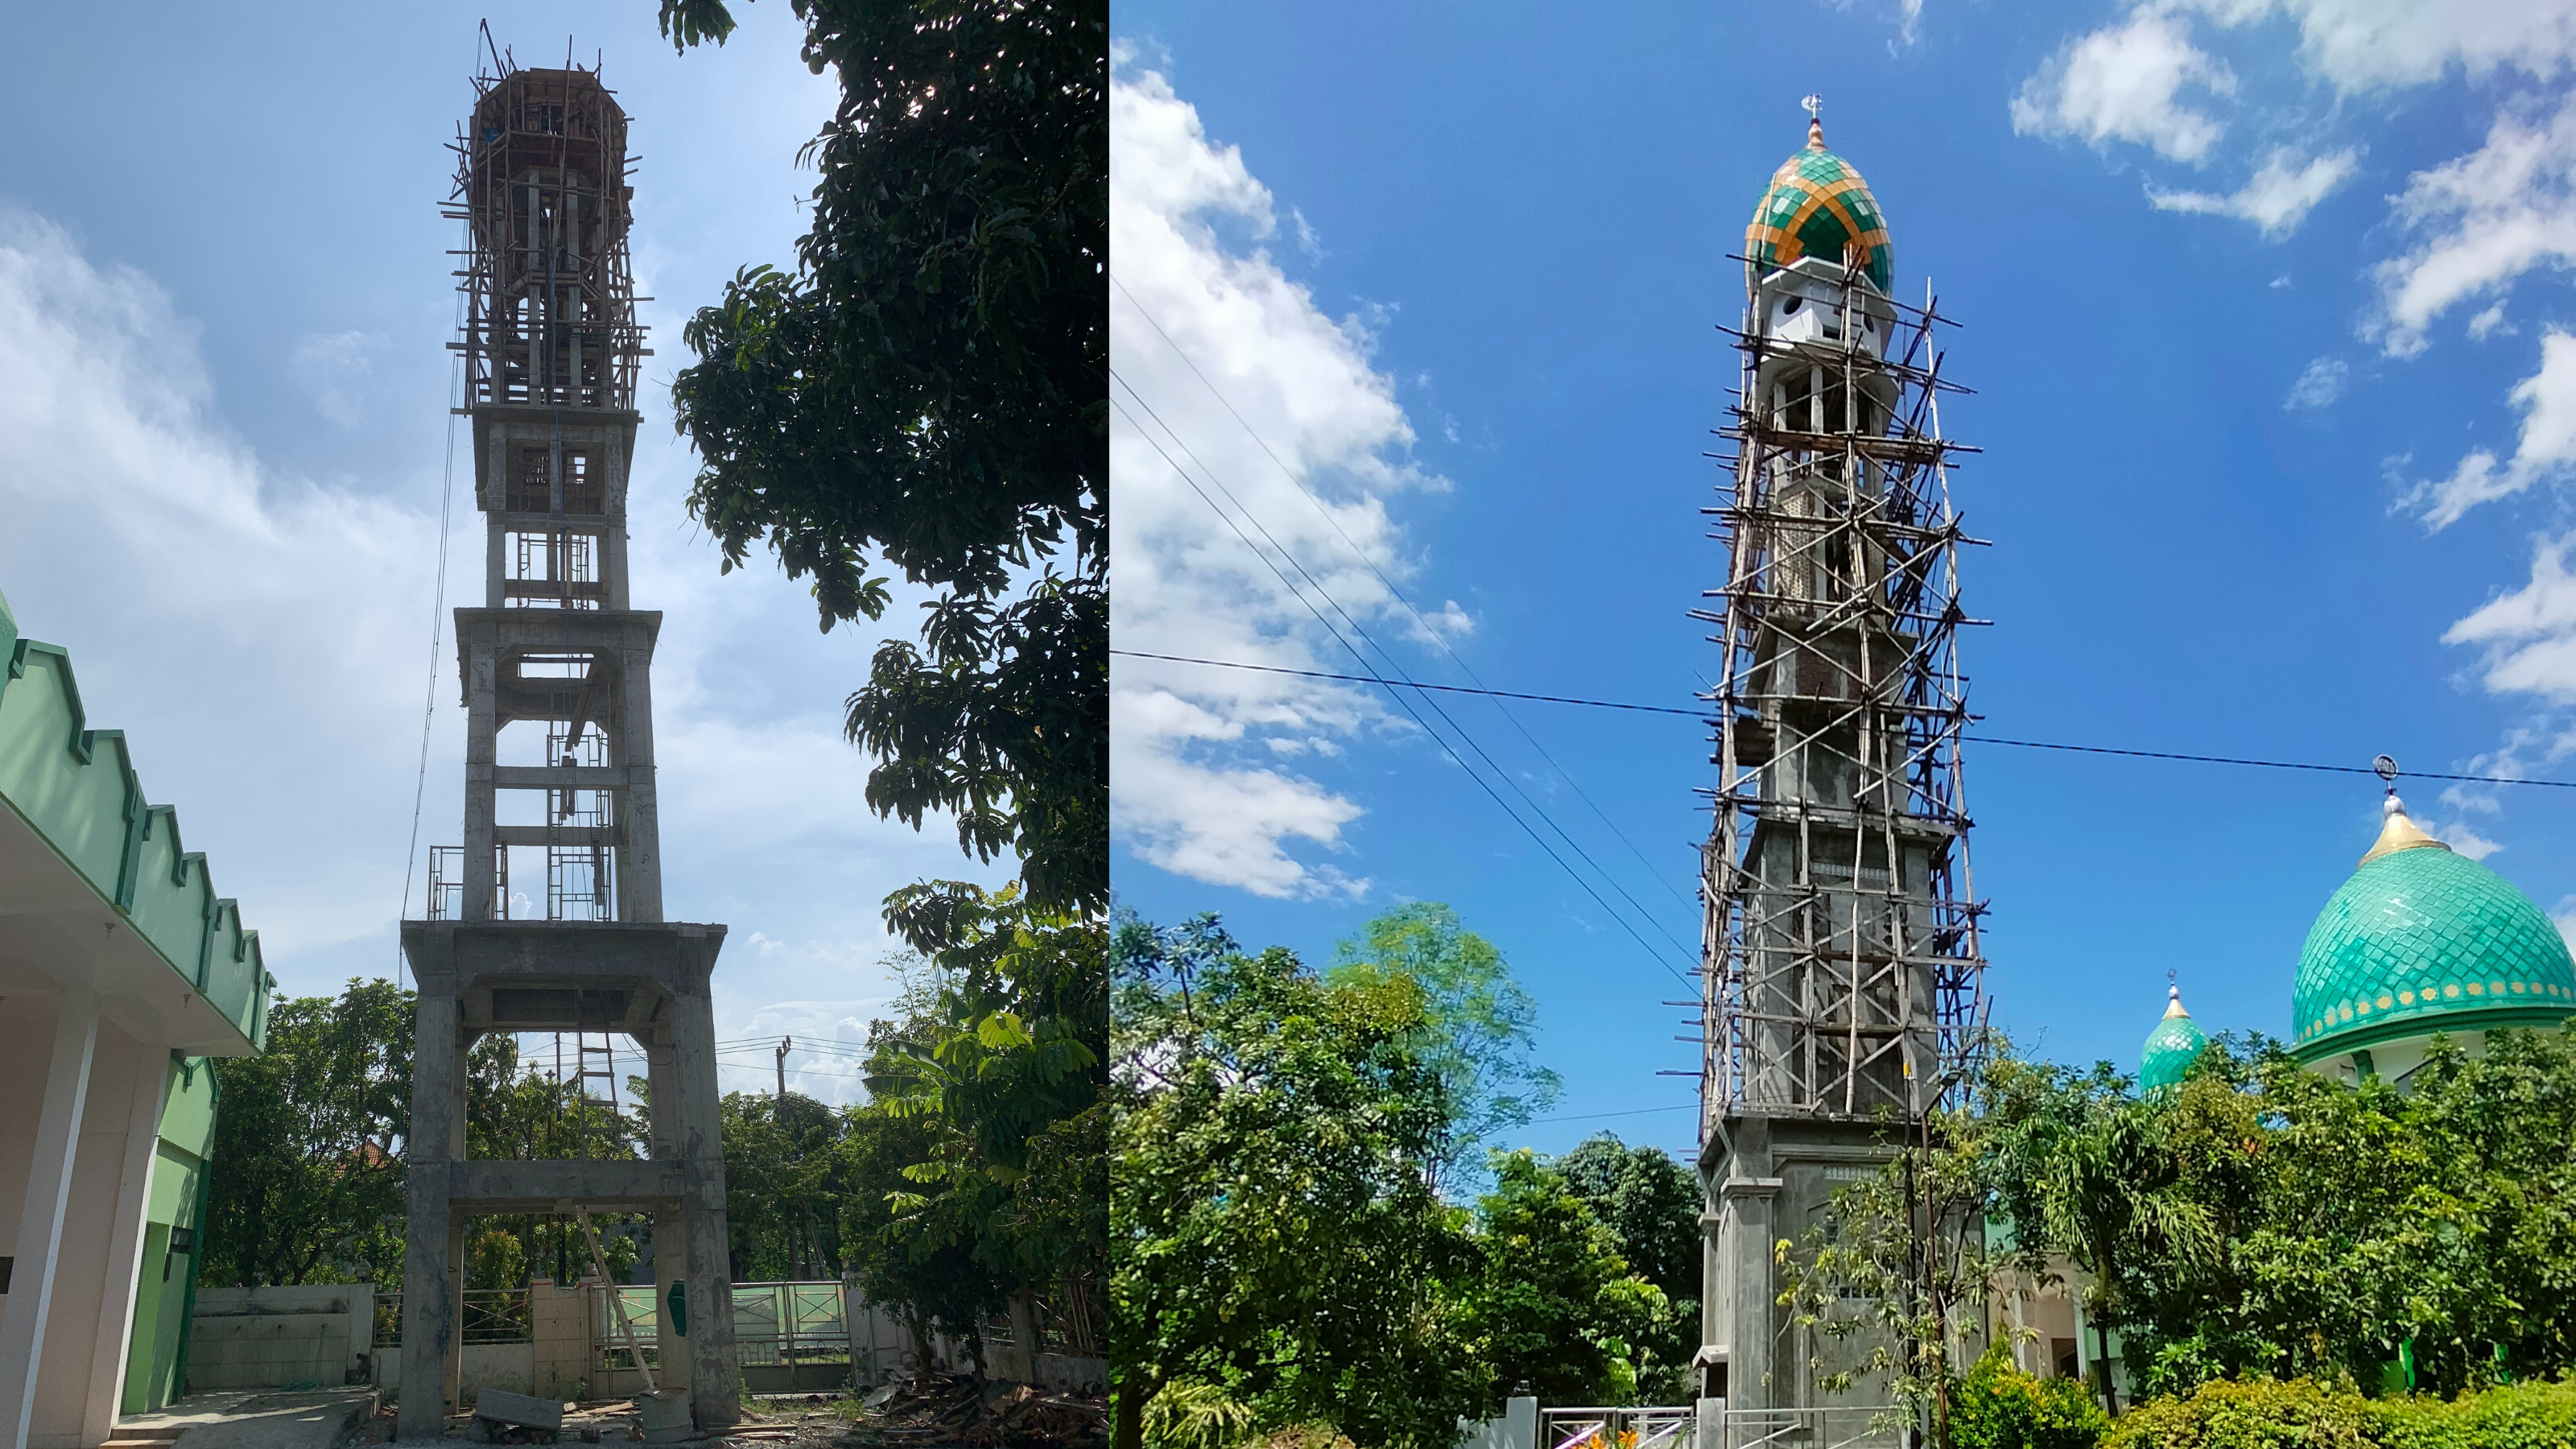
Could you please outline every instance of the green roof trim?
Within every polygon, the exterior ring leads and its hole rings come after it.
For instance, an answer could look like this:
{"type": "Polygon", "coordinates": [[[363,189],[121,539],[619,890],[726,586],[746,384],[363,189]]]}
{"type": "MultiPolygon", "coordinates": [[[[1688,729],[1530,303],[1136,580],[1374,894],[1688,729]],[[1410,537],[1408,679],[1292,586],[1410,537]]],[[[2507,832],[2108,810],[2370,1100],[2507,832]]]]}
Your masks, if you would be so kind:
{"type": "Polygon", "coordinates": [[[2361,866],[2322,909],[2301,952],[2294,991],[2293,1042],[2297,1055],[2308,1062],[2397,1039],[2502,1026],[2553,1027],[2576,1013],[2576,965],[2558,928],[2531,900],[2494,871],[2442,847],[2421,846],[2386,854],[2361,866]]]}
{"type": "Polygon", "coordinates": [[[203,853],[185,850],[173,807],[147,803],[123,730],[90,728],[69,654],[62,647],[22,638],[4,604],[0,602],[0,648],[6,649],[6,669],[0,671],[0,800],[167,963],[174,975],[227,1017],[252,1051],[263,1047],[273,980],[266,972],[257,932],[243,928],[237,901],[215,894],[203,853]]]}

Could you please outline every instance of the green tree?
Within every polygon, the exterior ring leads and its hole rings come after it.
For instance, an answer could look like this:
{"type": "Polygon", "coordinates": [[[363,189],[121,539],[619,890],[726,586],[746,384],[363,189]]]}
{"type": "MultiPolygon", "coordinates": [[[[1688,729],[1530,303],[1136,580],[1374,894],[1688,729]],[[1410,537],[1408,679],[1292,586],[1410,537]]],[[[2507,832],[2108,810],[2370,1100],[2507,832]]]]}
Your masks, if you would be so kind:
{"type": "Polygon", "coordinates": [[[1614,1230],[1599,1219],[1562,1173],[1524,1150],[1494,1154],[1495,1187],[1477,1202],[1474,1240],[1483,1271],[1465,1287],[1465,1328],[1494,1374],[1485,1409],[1498,1412],[1505,1393],[1528,1390],[1547,1403],[1620,1404],[1637,1401],[1639,1351],[1643,1338],[1667,1318],[1670,1306],[1660,1289],[1629,1272],[1614,1230]]]}
{"type": "Polygon", "coordinates": [[[217,1115],[201,1281],[213,1286],[399,1280],[405,1207],[400,1152],[408,1121],[413,995],[389,982],[350,980],[339,997],[286,998],[273,1003],[266,1051],[222,1064],[223,1102],[217,1115]]]}
{"type": "Polygon", "coordinates": [[[1696,1397],[1691,1362],[1699,1345],[1703,1234],[1699,1220],[1704,1198],[1696,1176],[1657,1147],[1627,1147],[1614,1133],[1598,1133],[1549,1164],[1613,1235],[1616,1248],[1633,1273],[1660,1290],[1667,1306],[1641,1336],[1637,1366],[1641,1400],[1681,1404],[1696,1397]]]}
{"type": "Polygon", "coordinates": [[[839,1144],[849,1128],[843,1115],[816,1100],[792,1092],[783,1102],[768,1094],[727,1093],[720,1103],[720,1133],[724,1149],[731,1272],[737,1281],[821,1280],[839,1277],[844,1262],[840,1202],[846,1191],[839,1144]]]}
{"type": "MultiPolygon", "coordinates": [[[[880,564],[934,589],[918,646],[890,639],[845,707],[847,736],[873,753],[869,805],[917,826],[933,810],[954,815],[962,847],[984,859],[1014,849],[1028,898],[1045,910],[1099,913],[1107,904],[1107,6],[1100,1],[928,0],[906,5],[794,0],[808,66],[838,73],[843,94],[833,120],[807,149],[820,172],[794,272],[749,266],[683,330],[696,360],[673,383],[675,422],[703,460],[688,506],[718,542],[728,571],[763,541],[793,578],[810,578],[823,626],[882,614],[890,598],[880,564]]],[[[723,0],[663,0],[662,29],[681,48],[726,38],[735,24],[723,0]]]]}
{"type": "Polygon", "coordinates": [[[2107,1414],[2120,1412],[2110,1364],[2109,1335],[2129,1314],[2126,1290],[2138,1277],[2133,1265],[2153,1261],[2198,1276],[2218,1250],[2218,1223],[2181,1180],[2162,1136],[2160,1105],[2130,1096],[2128,1081],[2103,1064],[2088,1073],[2006,1065],[1987,1144],[1996,1200],[2015,1230],[2059,1248],[2081,1272],[2081,1298],[2095,1333],[2095,1390],[2107,1414]]]}
{"type": "Polygon", "coordinates": [[[1210,916],[1162,931],[1128,916],[1114,932],[1116,1111],[1111,1132],[1113,1444],[1130,1449],[1185,1404],[1196,1421],[1280,1429],[1323,1422],[1359,1443],[1453,1449],[1456,1419],[1486,1401],[1492,1370],[1467,1352],[1463,1313],[1448,1286],[1476,1274],[1480,1264],[1461,1212],[1440,1200],[1431,1179],[1450,1138],[1453,1111],[1442,1075],[1420,1055],[1429,1001],[1420,983],[1400,971],[1322,980],[1283,948],[1246,955],[1210,916]]]}
{"type": "Polygon", "coordinates": [[[1475,1159],[1481,1145],[1499,1131],[1524,1125],[1556,1101],[1561,1090],[1560,1076],[1537,1062],[1535,1040],[1536,1004],[1512,976],[1498,948],[1464,928],[1450,906],[1420,901],[1382,913],[1365,924],[1358,938],[1339,942],[1327,978],[1339,984],[1369,985],[1402,976],[1417,984],[1426,1004],[1416,1046],[1424,1061],[1440,1076],[1452,1115],[1439,1164],[1450,1171],[1475,1159]]]}

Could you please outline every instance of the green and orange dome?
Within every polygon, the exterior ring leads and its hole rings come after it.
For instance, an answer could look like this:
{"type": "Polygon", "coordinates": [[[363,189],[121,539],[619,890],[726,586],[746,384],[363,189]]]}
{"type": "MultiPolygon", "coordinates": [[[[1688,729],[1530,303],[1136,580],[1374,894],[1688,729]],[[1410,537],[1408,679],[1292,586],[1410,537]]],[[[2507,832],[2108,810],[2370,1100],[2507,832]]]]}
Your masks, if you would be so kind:
{"type": "Polygon", "coordinates": [[[2576,1012],[2576,963],[2555,924],[2532,901],[2494,871],[2455,853],[2415,825],[2392,793],[2380,839],[2319,915],[2301,952],[2294,992],[2294,1044],[2298,1055],[2309,1062],[2395,1040],[2508,1026],[2552,1028],[2576,1012]]]}
{"type": "Polygon", "coordinates": [[[1758,277],[1810,255],[1838,265],[1857,257],[1867,277],[1883,295],[1892,288],[1892,251],[1884,217],[1866,182],[1846,160],[1825,147],[1820,122],[1811,122],[1807,147],[1787,160],[1775,173],[1747,228],[1745,256],[1753,261],[1758,277]]]}

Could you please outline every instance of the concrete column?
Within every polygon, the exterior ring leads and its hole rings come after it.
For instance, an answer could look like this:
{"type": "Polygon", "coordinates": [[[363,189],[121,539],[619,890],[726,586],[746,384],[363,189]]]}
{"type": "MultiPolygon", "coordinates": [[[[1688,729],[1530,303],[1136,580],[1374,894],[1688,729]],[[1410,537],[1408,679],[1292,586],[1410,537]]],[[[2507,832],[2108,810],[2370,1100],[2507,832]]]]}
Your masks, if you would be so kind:
{"type": "Polygon", "coordinates": [[[1796,1403],[1792,1384],[1772,1381],[1781,1368],[1773,1360],[1777,1289],[1773,1256],[1773,1206],[1781,1181],[1777,1178],[1734,1177],[1722,1184],[1721,1270],[1731,1276],[1730,1321],[1726,1325],[1728,1360],[1727,1399],[1731,1408],[1783,1408],[1796,1403]]]}
{"type": "MultiPolygon", "coordinates": [[[[660,1388],[685,1390],[690,1384],[688,1342],[675,1331],[668,1308],[672,1289],[686,1280],[687,1248],[686,1211],[670,1208],[654,1213],[657,1372],[660,1388]]],[[[666,1029],[656,1034],[665,1039],[644,1041],[651,1106],[650,1157],[655,1160],[680,1159],[679,1090],[675,1053],[666,1029]]]]}
{"type": "Polygon", "coordinates": [[[487,626],[458,642],[464,652],[467,678],[467,722],[463,878],[461,919],[471,922],[496,919],[494,849],[498,649],[492,630],[487,626]]]}
{"type": "Polygon", "coordinates": [[[727,1427],[738,1421],[739,1371],[734,1339],[712,1001],[701,985],[688,994],[675,994],[672,1027],[678,1104],[677,1123],[683,1176],[686,1294],[690,1324],[687,1338],[696,1422],[701,1429],[727,1427]]]}
{"type": "Polygon", "coordinates": [[[466,1219],[451,1209],[447,1222],[446,1279],[450,1303],[454,1305],[456,1332],[444,1347],[439,1364],[445,1406],[460,1411],[465,1407],[461,1393],[462,1305],[467,1257],[466,1219]]]}
{"type": "Polygon", "coordinates": [[[142,1265],[149,1184],[166,1090],[174,1069],[165,1050],[145,1045],[131,1079],[131,1095],[107,1261],[91,1358],[91,1378],[81,1421],[86,1443],[101,1443],[111,1437],[121,1403],[137,1301],[138,1274],[142,1265]]]}
{"type": "Polygon", "coordinates": [[[486,609],[500,609],[507,606],[505,590],[505,556],[507,541],[505,526],[497,519],[487,520],[486,609]]]}
{"type": "Polygon", "coordinates": [[[38,1381],[45,1323],[50,1310],[63,1222],[98,1031],[95,993],[83,986],[64,990],[53,1038],[15,1248],[10,1292],[0,1299],[0,1449],[25,1449],[38,1381]]]}
{"type": "Polygon", "coordinates": [[[460,1155],[459,1055],[451,1046],[459,1037],[459,1009],[448,974],[415,956],[413,964],[422,981],[416,1007],[411,1134],[406,1145],[407,1226],[400,1350],[402,1392],[396,1428],[401,1438],[438,1438],[444,1430],[446,1359],[461,1332],[451,1273],[458,1225],[451,1222],[452,1161],[460,1155]]]}
{"type": "Polygon", "coordinates": [[[644,627],[631,624],[620,648],[620,711],[622,735],[618,742],[620,761],[627,775],[627,788],[618,803],[626,845],[619,864],[632,921],[657,923],[664,919],[658,844],[658,821],[650,683],[651,646],[644,627]]]}

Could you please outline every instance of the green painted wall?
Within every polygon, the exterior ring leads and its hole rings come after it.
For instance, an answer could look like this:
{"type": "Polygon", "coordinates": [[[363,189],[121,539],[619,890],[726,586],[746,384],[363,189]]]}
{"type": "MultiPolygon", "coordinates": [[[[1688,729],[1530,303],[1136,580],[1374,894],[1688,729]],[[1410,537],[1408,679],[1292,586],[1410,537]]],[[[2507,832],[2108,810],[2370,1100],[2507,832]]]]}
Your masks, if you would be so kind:
{"type": "Polygon", "coordinates": [[[216,895],[202,853],[186,851],[175,810],[149,804],[133,766],[123,731],[90,729],[69,655],[59,647],[17,637],[13,620],[0,636],[7,666],[0,674],[0,804],[15,813],[94,889],[103,905],[121,914],[181,980],[224,1014],[252,1050],[263,1040],[272,982],[265,971],[256,933],[243,929],[236,902],[216,895]]]}

